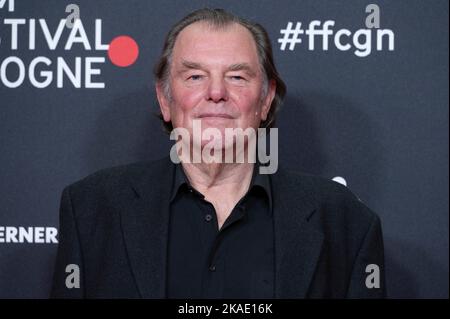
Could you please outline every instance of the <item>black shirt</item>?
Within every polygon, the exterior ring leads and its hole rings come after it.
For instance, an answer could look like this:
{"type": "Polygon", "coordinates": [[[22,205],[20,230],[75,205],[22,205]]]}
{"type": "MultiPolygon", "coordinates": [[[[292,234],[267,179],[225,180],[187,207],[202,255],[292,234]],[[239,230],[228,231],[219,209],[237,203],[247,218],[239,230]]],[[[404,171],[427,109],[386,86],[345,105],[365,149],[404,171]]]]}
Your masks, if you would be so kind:
{"type": "Polygon", "coordinates": [[[168,254],[167,289],[167,298],[274,298],[274,245],[271,184],[269,175],[261,175],[258,171],[258,166],[255,166],[249,190],[246,194],[236,205],[219,231],[216,213],[213,205],[204,199],[203,195],[191,187],[180,163],[175,170],[171,197],[168,254]]]}

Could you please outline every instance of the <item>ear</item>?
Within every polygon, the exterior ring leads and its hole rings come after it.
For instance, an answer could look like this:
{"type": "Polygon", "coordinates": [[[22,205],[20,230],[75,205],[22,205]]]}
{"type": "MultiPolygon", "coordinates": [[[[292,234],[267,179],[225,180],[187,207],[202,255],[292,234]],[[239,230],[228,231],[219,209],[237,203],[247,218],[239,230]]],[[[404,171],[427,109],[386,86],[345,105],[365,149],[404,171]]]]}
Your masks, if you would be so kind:
{"type": "Polygon", "coordinates": [[[170,111],[170,107],[168,99],[164,91],[163,86],[161,82],[157,82],[155,86],[156,90],[157,97],[162,115],[165,122],[170,122],[171,120],[170,111]]]}
{"type": "Polygon", "coordinates": [[[275,80],[270,80],[268,86],[268,91],[266,97],[265,97],[262,105],[261,116],[261,120],[264,121],[267,119],[267,116],[270,110],[271,105],[273,100],[275,96],[276,88],[276,84],[275,80]]]}

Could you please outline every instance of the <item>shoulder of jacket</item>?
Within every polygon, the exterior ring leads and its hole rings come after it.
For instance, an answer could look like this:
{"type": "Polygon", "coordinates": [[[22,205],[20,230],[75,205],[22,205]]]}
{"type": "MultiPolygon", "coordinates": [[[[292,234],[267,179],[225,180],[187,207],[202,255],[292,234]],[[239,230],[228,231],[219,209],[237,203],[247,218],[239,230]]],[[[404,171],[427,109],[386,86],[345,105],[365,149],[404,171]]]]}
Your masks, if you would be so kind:
{"type": "Polygon", "coordinates": [[[167,158],[151,161],[142,161],[101,169],[65,187],[70,196],[73,201],[83,200],[84,202],[92,200],[98,201],[106,197],[112,197],[119,192],[124,190],[126,185],[130,185],[134,181],[138,181],[142,179],[151,178],[164,171],[164,168],[168,168],[168,162],[167,158]]]}
{"type": "Polygon", "coordinates": [[[284,191],[288,191],[294,193],[295,189],[300,189],[304,192],[308,193],[316,203],[318,208],[330,214],[335,214],[341,217],[348,219],[358,220],[362,222],[371,222],[378,217],[375,213],[364,204],[361,199],[356,196],[350,188],[333,180],[316,175],[281,168],[277,177],[279,181],[278,184],[283,185],[284,191]]]}

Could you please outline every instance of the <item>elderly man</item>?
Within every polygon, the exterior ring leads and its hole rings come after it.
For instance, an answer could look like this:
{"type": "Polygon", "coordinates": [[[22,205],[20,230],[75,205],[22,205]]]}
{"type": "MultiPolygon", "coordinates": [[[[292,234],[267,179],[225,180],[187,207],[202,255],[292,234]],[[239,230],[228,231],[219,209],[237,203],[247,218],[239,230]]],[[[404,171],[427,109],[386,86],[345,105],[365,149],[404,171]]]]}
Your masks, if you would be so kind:
{"type": "MultiPolygon", "coordinates": [[[[213,138],[203,135],[197,140],[181,141],[189,150],[188,154],[177,153],[180,164],[167,158],[154,162],[142,162],[103,170],[65,188],[62,195],[60,217],[60,244],[56,262],[52,297],[195,298],[381,298],[385,293],[382,234],[379,219],[343,185],[317,177],[293,173],[280,168],[273,174],[261,174],[259,162],[234,160],[225,162],[220,154],[215,161],[190,160],[213,140],[216,155],[221,150],[238,150],[237,137],[224,138],[227,129],[254,129],[272,127],[286,89],[274,65],[270,41],[263,27],[219,9],[203,9],[191,13],[175,25],[167,36],[160,60],[155,69],[157,94],[163,123],[167,130],[182,129],[195,136],[195,122],[201,123],[200,134],[212,129],[220,133],[213,138]]],[[[251,138],[246,137],[243,151],[251,153],[249,146],[251,138]]]]}

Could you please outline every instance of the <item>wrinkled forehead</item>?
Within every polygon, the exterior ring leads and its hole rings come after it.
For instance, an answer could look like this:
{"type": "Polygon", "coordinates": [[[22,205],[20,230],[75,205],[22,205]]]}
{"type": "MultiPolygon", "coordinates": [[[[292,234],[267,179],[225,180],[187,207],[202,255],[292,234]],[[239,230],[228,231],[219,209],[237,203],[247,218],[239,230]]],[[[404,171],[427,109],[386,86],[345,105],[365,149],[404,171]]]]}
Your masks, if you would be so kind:
{"type": "Polygon", "coordinates": [[[207,64],[209,62],[214,61],[226,64],[246,63],[258,67],[259,65],[258,53],[255,41],[250,31],[245,27],[237,23],[231,23],[224,26],[216,26],[206,22],[197,22],[188,26],[181,31],[178,36],[175,43],[172,54],[172,61],[174,66],[178,65],[183,61],[190,61],[207,64]]]}

